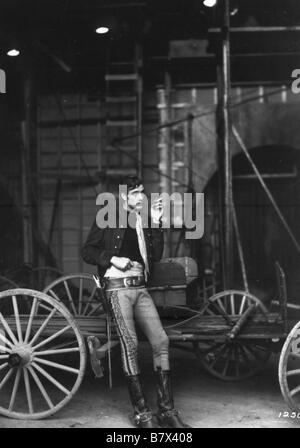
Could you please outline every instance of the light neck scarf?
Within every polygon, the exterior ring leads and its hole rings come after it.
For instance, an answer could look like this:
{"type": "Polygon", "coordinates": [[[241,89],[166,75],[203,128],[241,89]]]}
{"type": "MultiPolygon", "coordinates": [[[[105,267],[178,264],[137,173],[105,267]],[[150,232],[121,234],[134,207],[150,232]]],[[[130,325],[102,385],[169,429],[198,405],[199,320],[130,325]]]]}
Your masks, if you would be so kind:
{"type": "Polygon", "coordinates": [[[139,249],[144,262],[144,267],[145,265],[144,271],[145,279],[147,282],[147,280],[149,276],[149,266],[148,261],[146,244],[145,239],[142,222],[142,218],[140,214],[136,212],[136,229],[138,241],[139,249]]]}
{"type": "Polygon", "coordinates": [[[129,213],[134,211],[136,218],[136,230],[138,242],[139,249],[144,263],[144,274],[146,282],[149,277],[149,265],[148,261],[147,250],[144,233],[143,228],[143,223],[141,215],[137,212],[133,210],[129,210],[129,208],[125,202],[123,206],[125,210],[129,213]]]}

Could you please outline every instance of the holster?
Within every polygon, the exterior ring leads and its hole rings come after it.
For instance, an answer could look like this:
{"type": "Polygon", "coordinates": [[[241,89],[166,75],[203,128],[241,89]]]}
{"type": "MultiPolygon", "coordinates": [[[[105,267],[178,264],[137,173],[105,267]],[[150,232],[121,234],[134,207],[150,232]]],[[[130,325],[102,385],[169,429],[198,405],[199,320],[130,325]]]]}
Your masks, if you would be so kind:
{"type": "Polygon", "coordinates": [[[110,310],[107,299],[106,295],[105,286],[105,282],[97,276],[95,275],[93,275],[93,277],[97,286],[96,294],[103,307],[104,311],[109,315],[111,315],[110,310]]]}

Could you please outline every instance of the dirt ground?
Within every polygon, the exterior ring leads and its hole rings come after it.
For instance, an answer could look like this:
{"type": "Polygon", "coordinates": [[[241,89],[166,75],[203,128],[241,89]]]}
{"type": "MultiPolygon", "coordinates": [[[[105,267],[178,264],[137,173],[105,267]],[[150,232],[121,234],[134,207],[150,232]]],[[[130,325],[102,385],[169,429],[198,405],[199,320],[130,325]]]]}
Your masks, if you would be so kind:
{"type": "MultiPolygon", "coordinates": [[[[238,383],[224,382],[208,375],[199,365],[194,354],[177,349],[171,349],[171,361],[173,376],[175,403],[182,416],[193,428],[299,428],[300,422],[291,418],[283,418],[278,415],[288,410],[280,391],[277,376],[278,356],[273,354],[264,371],[255,377],[238,383]]],[[[107,377],[95,379],[89,367],[80,389],[68,404],[61,411],[45,420],[33,421],[16,420],[0,417],[0,428],[133,428],[129,416],[131,412],[125,380],[122,374],[120,359],[113,359],[113,388],[109,390],[107,377]]],[[[151,353],[147,344],[141,344],[140,368],[143,372],[144,388],[149,402],[155,410],[155,393],[154,378],[152,372],[151,353]]]]}

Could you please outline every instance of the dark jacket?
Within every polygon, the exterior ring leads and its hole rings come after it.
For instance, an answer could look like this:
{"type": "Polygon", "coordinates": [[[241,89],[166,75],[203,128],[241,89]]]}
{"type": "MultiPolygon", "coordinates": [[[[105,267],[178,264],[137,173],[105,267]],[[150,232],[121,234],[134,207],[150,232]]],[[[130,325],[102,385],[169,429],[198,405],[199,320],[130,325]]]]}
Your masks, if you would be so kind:
{"type": "MultiPolygon", "coordinates": [[[[98,227],[95,220],[94,222],[81,252],[82,257],[86,263],[98,266],[99,275],[102,277],[107,269],[110,265],[110,261],[113,256],[118,256],[120,251],[125,233],[126,228],[111,228],[107,227],[103,229],[98,227]]],[[[152,270],[153,262],[160,260],[163,253],[164,243],[163,228],[150,228],[144,228],[145,242],[146,244],[150,275],[152,270]]]]}

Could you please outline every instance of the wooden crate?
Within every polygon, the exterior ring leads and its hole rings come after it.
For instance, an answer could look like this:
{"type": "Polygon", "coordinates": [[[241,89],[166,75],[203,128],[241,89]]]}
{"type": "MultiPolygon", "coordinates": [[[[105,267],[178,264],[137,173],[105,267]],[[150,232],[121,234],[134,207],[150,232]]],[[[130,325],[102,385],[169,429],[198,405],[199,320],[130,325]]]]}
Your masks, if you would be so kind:
{"type": "Polygon", "coordinates": [[[196,261],[189,257],[182,257],[178,258],[168,258],[154,264],[153,273],[151,280],[149,283],[148,289],[154,301],[157,306],[176,305],[183,306],[187,304],[186,290],[188,285],[197,278],[198,273],[196,261]]]}

